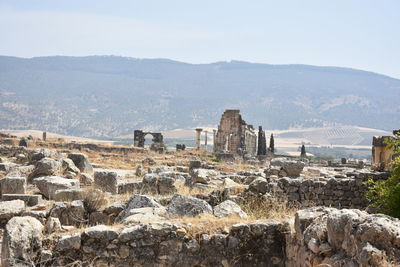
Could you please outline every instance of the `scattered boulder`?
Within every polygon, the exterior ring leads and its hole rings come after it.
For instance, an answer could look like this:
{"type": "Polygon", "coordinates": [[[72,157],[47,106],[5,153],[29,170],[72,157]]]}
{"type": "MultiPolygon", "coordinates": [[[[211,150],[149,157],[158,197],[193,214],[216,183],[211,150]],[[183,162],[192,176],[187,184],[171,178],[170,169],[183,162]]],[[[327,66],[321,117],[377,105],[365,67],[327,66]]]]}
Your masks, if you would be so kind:
{"type": "Polygon", "coordinates": [[[258,177],[249,184],[249,190],[253,192],[264,194],[268,191],[269,185],[266,179],[261,177],[258,177]]]}
{"type": "Polygon", "coordinates": [[[73,161],[69,158],[65,158],[61,160],[62,168],[62,173],[72,172],[73,173],[78,174],[80,173],[80,169],[76,167],[73,161]]]}
{"type": "Polygon", "coordinates": [[[29,216],[23,217],[14,217],[8,222],[5,228],[1,256],[2,262],[2,266],[29,266],[31,265],[21,265],[21,262],[33,263],[38,256],[38,254],[42,247],[43,234],[42,233],[44,227],[39,220],[29,216]]]}
{"type": "Polygon", "coordinates": [[[243,219],[248,217],[248,215],[241,209],[239,205],[234,202],[230,200],[227,200],[214,207],[214,215],[219,218],[222,218],[232,216],[236,216],[243,219]]]}
{"type": "Polygon", "coordinates": [[[56,191],[62,189],[79,189],[80,185],[79,181],[78,180],[68,179],[57,176],[44,176],[46,177],[35,178],[34,183],[39,189],[42,194],[49,199],[53,199],[56,191]]]}
{"type": "Polygon", "coordinates": [[[61,169],[61,164],[60,162],[50,158],[43,158],[36,163],[33,171],[29,176],[29,178],[33,178],[43,176],[47,176],[56,175],[60,173],[61,169]]]}
{"type": "Polygon", "coordinates": [[[81,248],[81,233],[74,233],[76,234],[62,236],[58,241],[57,243],[57,247],[56,249],[61,252],[65,251],[78,250],[81,248]]]}
{"type": "Polygon", "coordinates": [[[206,201],[196,198],[188,196],[181,195],[179,194],[175,194],[169,203],[167,211],[169,215],[174,215],[183,216],[194,217],[202,213],[214,214],[212,208],[206,201]]]}
{"type": "Polygon", "coordinates": [[[68,201],[81,200],[83,197],[83,190],[81,189],[58,189],[60,190],[56,190],[52,199],[56,201],[68,201]]]}
{"type": "Polygon", "coordinates": [[[21,200],[13,200],[9,201],[4,201],[0,202],[0,224],[4,224],[5,223],[13,217],[19,215],[24,211],[25,207],[25,202],[21,200]]]}
{"type": "Polygon", "coordinates": [[[275,158],[271,160],[270,165],[272,167],[281,167],[281,171],[284,171],[278,175],[282,177],[286,175],[290,177],[298,177],[302,171],[305,165],[305,163],[301,161],[291,160],[289,160],[285,158],[275,158]]]}
{"type": "Polygon", "coordinates": [[[94,179],[93,176],[87,173],[80,173],[79,178],[81,184],[86,185],[92,185],[94,183],[94,179]]]}
{"type": "Polygon", "coordinates": [[[95,185],[96,185],[104,191],[109,192],[114,194],[118,193],[118,184],[122,177],[121,177],[114,171],[95,171],[94,176],[94,181],[95,185]]]}
{"type": "Polygon", "coordinates": [[[3,171],[8,172],[12,170],[13,168],[17,166],[17,164],[10,162],[2,162],[4,163],[0,163],[0,171],[3,171]]]}
{"type": "Polygon", "coordinates": [[[148,196],[143,195],[133,194],[127,204],[126,207],[122,213],[118,216],[117,220],[122,220],[130,215],[131,210],[135,209],[148,207],[155,208],[162,208],[163,206],[155,201],[154,199],[148,196]]]}
{"type": "Polygon", "coordinates": [[[202,169],[194,169],[191,171],[193,182],[194,183],[198,183],[207,184],[218,175],[218,172],[214,171],[216,170],[202,169]]]}
{"type": "Polygon", "coordinates": [[[25,194],[26,188],[26,178],[22,177],[14,177],[10,176],[12,177],[7,177],[0,179],[0,189],[1,195],[6,194],[25,194]]]}
{"type": "Polygon", "coordinates": [[[143,208],[131,209],[125,218],[122,219],[122,223],[126,225],[132,224],[147,223],[165,221],[167,213],[165,208],[163,207],[156,208],[154,207],[145,207],[147,208],[143,208]]]}
{"type": "Polygon", "coordinates": [[[1,201],[21,200],[24,201],[27,206],[34,206],[39,204],[42,200],[42,195],[26,194],[3,194],[1,199],[3,200],[1,201]]]}
{"type": "Polygon", "coordinates": [[[48,217],[48,218],[45,225],[45,232],[49,234],[55,233],[56,232],[60,232],[62,229],[61,223],[59,219],[54,217],[48,217]]]}
{"type": "Polygon", "coordinates": [[[118,237],[118,231],[109,226],[101,225],[97,225],[99,226],[95,226],[88,228],[84,231],[84,235],[88,237],[100,241],[98,242],[107,243],[115,239],[118,237]]]}
{"type": "Polygon", "coordinates": [[[93,172],[93,168],[89,161],[88,157],[85,154],[81,153],[72,153],[68,155],[68,158],[72,160],[76,167],[82,172],[93,172]]]}
{"type": "Polygon", "coordinates": [[[49,213],[50,216],[58,218],[63,226],[67,225],[71,225],[76,226],[80,225],[83,223],[87,222],[87,215],[83,202],[80,200],[74,200],[76,201],[72,201],[68,206],[66,203],[62,202],[55,202],[52,208],[49,213]]]}

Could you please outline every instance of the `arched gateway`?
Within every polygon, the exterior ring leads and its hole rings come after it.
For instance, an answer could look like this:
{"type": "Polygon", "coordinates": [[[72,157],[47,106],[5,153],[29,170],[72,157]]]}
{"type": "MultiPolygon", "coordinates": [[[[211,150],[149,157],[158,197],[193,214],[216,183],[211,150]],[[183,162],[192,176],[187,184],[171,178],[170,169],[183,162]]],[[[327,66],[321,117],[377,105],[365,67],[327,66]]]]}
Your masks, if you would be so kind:
{"type": "Polygon", "coordinates": [[[139,147],[144,147],[145,140],[145,136],[150,133],[153,137],[152,142],[158,144],[163,144],[163,136],[161,133],[145,132],[141,131],[143,130],[135,130],[134,133],[134,146],[139,147]]]}

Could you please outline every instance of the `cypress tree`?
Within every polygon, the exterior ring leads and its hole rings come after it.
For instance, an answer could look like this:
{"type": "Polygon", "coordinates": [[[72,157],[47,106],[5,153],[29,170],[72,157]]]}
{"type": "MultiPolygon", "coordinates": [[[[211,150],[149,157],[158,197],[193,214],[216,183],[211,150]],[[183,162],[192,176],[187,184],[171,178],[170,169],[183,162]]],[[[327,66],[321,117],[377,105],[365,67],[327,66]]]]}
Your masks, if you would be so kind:
{"type": "Polygon", "coordinates": [[[274,137],[272,133],[271,132],[270,140],[270,144],[269,148],[270,152],[274,153],[275,152],[274,143],[274,137]]]}
{"type": "Polygon", "coordinates": [[[302,157],[306,157],[306,151],[304,143],[303,145],[302,143],[301,152],[300,156],[302,157]]]}

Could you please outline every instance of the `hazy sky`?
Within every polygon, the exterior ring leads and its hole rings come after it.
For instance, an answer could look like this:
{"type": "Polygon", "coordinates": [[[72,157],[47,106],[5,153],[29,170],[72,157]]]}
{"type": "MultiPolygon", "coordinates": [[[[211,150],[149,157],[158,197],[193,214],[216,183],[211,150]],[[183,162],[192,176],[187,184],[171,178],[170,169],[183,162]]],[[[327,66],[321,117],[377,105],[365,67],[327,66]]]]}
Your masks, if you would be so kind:
{"type": "Polygon", "coordinates": [[[400,78],[400,0],[249,0],[245,1],[223,0],[86,0],[0,0],[0,55],[27,57],[54,55],[117,55],[144,58],[168,58],[193,63],[207,63],[216,61],[239,60],[275,64],[289,64],[294,63],[351,67],[372,71],[400,78]]]}

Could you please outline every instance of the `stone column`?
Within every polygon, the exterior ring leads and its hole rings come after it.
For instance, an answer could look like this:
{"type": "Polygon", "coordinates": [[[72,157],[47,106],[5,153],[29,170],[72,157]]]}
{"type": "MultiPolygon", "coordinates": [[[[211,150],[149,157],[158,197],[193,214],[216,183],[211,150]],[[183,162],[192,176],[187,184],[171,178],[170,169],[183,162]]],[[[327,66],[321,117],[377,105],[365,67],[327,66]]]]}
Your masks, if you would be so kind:
{"type": "Polygon", "coordinates": [[[200,146],[201,134],[202,130],[203,129],[199,128],[194,129],[196,130],[196,149],[199,150],[200,150],[200,146]]]}
{"type": "Polygon", "coordinates": [[[216,152],[216,132],[217,132],[214,128],[213,130],[213,151],[216,152]]]}
{"type": "Polygon", "coordinates": [[[47,137],[47,132],[43,132],[42,136],[42,140],[45,141],[46,141],[47,137]]]}
{"type": "Polygon", "coordinates": [[[208,131],[206,130],[204,131],[205,135],[205,151],[207,151],[208,139],[208,131]]]}

